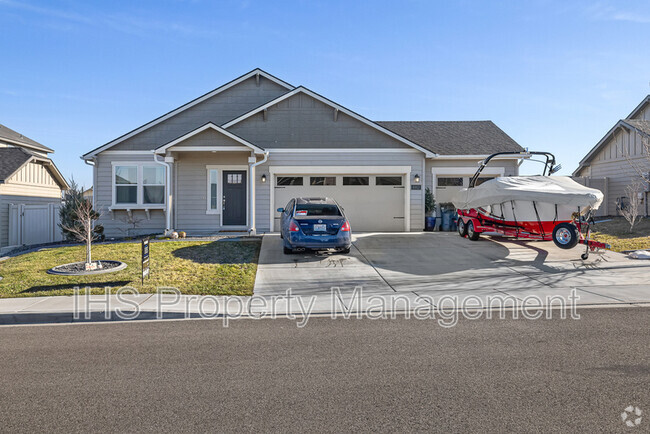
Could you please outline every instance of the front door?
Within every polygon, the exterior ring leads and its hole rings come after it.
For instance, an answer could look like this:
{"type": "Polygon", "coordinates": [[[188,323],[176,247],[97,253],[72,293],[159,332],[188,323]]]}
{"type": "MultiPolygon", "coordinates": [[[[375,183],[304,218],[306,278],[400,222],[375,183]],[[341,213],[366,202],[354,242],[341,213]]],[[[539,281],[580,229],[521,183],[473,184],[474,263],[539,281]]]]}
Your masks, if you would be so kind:
{"type": "Polygon", "coordinates": [[[229,225],[245,226],[247,222],[246,213],[247,206],[246,199],[246,171],[223,171],[223,212],[222,225],[229,225]]]}

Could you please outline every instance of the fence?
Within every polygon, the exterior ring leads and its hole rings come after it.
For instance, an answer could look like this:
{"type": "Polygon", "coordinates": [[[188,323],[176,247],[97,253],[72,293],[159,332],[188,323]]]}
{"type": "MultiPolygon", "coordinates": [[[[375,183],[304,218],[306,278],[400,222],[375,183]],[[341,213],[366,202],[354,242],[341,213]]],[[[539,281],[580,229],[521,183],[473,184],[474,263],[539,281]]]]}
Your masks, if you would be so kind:
{"type": "Polygon", "coordinates": [[[63,236],[59,227],[59,204],[52,203],[50,204],[34,205],[16,204],[9,204],[9,246],[40,244],[61,241],[63,240],[63,236]]]}

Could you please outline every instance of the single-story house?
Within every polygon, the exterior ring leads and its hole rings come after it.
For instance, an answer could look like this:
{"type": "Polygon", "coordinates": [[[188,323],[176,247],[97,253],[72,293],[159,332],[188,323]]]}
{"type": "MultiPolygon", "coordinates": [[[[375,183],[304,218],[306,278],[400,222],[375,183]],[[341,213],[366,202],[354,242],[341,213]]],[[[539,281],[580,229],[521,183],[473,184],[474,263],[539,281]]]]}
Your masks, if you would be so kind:
{"type": "MultiPolygon", "coordinates": [[[[431,188],[439,203],[449,201],[453,193],[467,184],[480,159],[496,151],[523,151],[521,147],[491,121],[465,122],[379,122],[373,121],[302,86],[294,86],[260,69],[256,69],[81,156],[93,167],[94,202],[108,236],[119,236],[129,226],[132,234],[180,230],[196,233],[227,231],[269,232],[278,230],[279,209],[293,197],[325,196],[334,198],[343,206],[354,231],[419,231],[423,229],[425,187],[431,188]]],[[[484,172],[485,176],[513,175],[518,173],[518,159],[514,157],[501,160],[484,172]]]]}
{"type": "Polygon", "coordinates": [[[58,208],[61,202],[62,192],[70,187],[63,176],[48,156],[53,150],[3,125],[0,125],[0,251],[5,251],[19,246],[51,242],[61,240],[61,234],[56,224],[58,220],[58,208]]]}
{"type": "Polygon", "coordinates": [[[645,178],[646,182],[642,182],[645,191],[641,193],[644,214],[648,215],[649,210],[648,201],[650,197],[650,186],[647,181],[650,177],[650,159],[648,152],[650,148],[650,95],[647,95],[641,102],[627,117],[618,121],[579,163],[579,167],[572,173],[574,177],[581,178],[596,187],[598,183],[603,185],[601,189],[605,195],[605,201],[602,207],[602,215],[617,215],[617,204],[624,203],[627,199],[626,187],[635,181],[639,181],[645,178]]]}

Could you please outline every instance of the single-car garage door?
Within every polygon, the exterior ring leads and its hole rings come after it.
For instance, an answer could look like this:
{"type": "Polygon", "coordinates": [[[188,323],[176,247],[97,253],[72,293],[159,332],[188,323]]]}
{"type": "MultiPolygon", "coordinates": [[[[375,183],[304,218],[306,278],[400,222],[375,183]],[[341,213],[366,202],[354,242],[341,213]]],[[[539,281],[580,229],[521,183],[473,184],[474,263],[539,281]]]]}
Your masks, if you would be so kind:
{"type": "Polygon", "coordinates": [[[306,175],[276,174],[274,181],[274,230],[278,232],[280,216],[276,209],[284,208],[291,198],[300,197],[330,197],[337,201],[343,208],[353,231],[405,231],[405,188],[404,175],[371,175],[365,174],[357,175],[351,174],[339,175],[306,175]]]}

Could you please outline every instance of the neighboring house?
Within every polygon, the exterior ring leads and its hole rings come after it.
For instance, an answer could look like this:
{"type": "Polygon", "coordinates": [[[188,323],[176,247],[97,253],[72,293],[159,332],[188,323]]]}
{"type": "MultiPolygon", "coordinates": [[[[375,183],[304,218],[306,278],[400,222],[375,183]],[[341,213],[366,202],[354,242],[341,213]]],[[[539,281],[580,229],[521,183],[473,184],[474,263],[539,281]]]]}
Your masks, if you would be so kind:
{"type": "MultiPolygon", "coordinates": [[[[596,186],[596,182],[604,185],[605,201],[602,207],[604,215],[617,215],[617,204],[627,200],[626,186],[635,180],[641,180],[639,172],[644,173],[650,172],[650,158],[647,153],[650,136],[650,94],[624,119],[619,120],[579,163],[579,167],[572,173],[576,177],[583,178],[586,182],[596,186]]],[[[647,183],[643,186],[646,191],[642,193],[644,215],[648,215],[649,208],[648,204],[649,196],[647,183]]]]}
{"type": "MultiPolygon", "coordinates": [[[[432,188],[439,202],[449,201],[453,193],[462,187],[476,170],[478,160],[496,151],[523,151],[521,147],[491,122],[374,122],[302,86],[295,87],[258,68],[86,154],[82,158],[94,166],[94,206],[103,212],[102,222],[108,236],[119,236],[127,225],[136,226],[135,233],[149,233],[175,229],[194,232],[241,231],[259,232],[278,231],[279,208],[285,207],[291,198],[302,196],[327,196],[336,199],[344,208],[354,231],[420,231],[424,225],[424,195],[426,186],[432,188]]],[[[487,176],[518,174],[518,158],[503,159],[483,173],[487,176]]]]}
{"type": "Polygon", "coordinates": [[[58,207],[61,202],[62,191],[69,188],[67,183],[48,155],[54,151],[0,124],[0,250],[4,251],[22,245],[46,243],[61,240],[61,234],[56,225],[58,221],[58,207]]]}
{"type": "Polygon", "coordinates": [[[91,187],[82,192],[82,195],[84,199],[93,200],[93,187],[91,187]]]}

